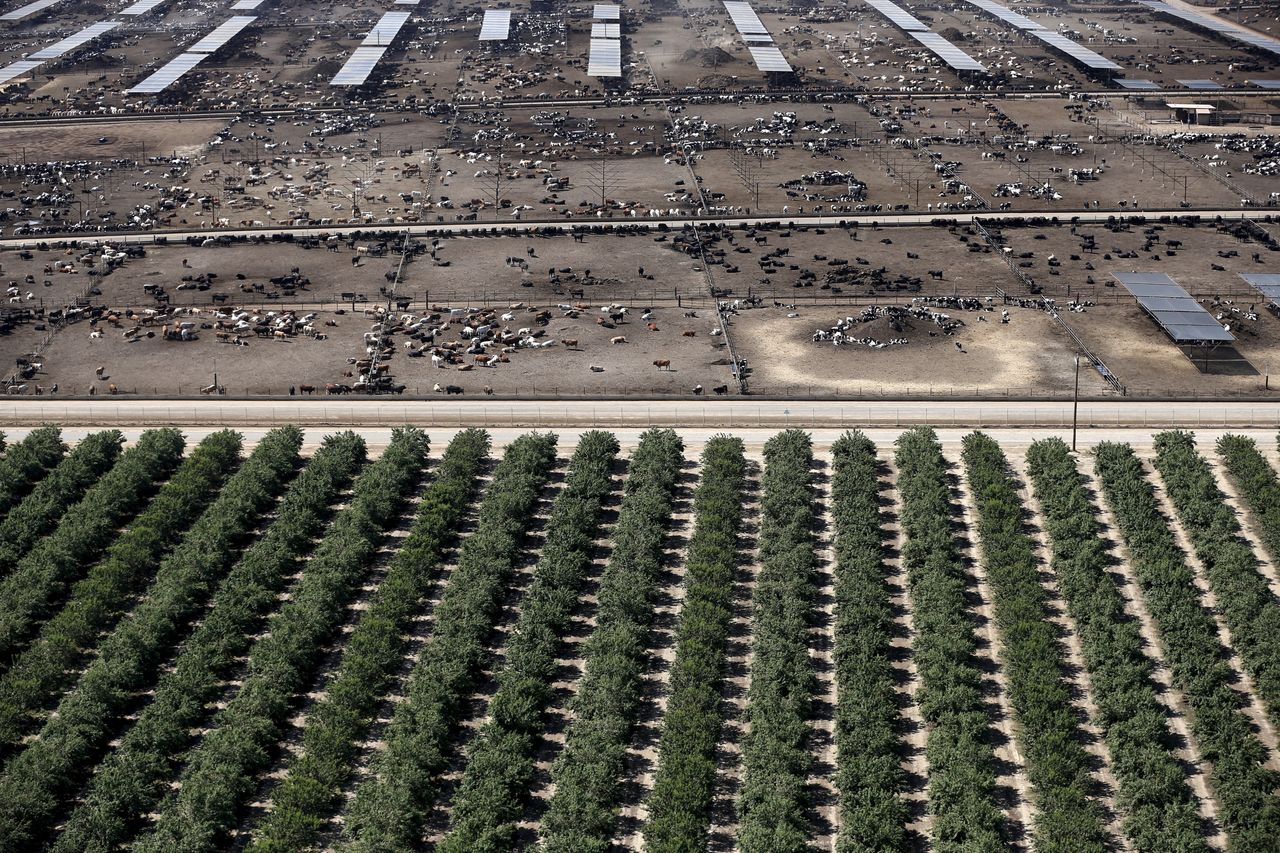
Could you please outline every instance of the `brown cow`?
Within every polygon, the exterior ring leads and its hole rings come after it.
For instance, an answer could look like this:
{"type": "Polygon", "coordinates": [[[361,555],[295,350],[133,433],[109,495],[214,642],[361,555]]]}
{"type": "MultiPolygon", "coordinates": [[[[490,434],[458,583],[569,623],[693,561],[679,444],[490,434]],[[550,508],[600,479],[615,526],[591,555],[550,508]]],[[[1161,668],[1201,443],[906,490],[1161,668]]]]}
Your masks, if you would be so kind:
{"type": "Polygon", "coordinates": [[[669,359],[657,359],[652,362],[654,366],[661,370],[670,370],[671,363],[669,359]]]}
{"type": "Polygon", "coordinates": [[[658,332],[659,328],[656,324],[652,323],[647,323],[646,328],[651,332],[658,332]]]}
{"type": "Polygon", "coordinates": [[[118,389],[117,385],[113,383],[108,383],[108,393],[112,395],[116,395],[118,393],[118,389]]]}
{"type": "Polygon", "coordinates": [[[576,349],[579,345],[578,339],[561,339],[560,342],[563,345],[568,348],[576,349]]]}
{"type": "Polygon", "coordinates": [[[696,331],[687,330],[682,332],[683,337],[691,338],[696,337],[696,331]]]}

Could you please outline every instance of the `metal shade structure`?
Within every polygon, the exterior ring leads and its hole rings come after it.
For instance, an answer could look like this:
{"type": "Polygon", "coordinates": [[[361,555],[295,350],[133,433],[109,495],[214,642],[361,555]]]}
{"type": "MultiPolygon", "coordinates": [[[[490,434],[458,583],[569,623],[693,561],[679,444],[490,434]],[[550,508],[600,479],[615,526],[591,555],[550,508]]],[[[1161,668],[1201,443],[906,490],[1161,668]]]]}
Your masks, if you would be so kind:
{"type": "Polygon", "coordinates": [[[1225,87],[1210,79],[1180,79],[1175,81],[1187,89],[1206,91],[1214,91],[1221,90],[1225,87]]]}
{"type": "Polygon", "coordinates": [[[0,84],[4,84],[33,71],[44,63],[36,60],[20,60],[0,69],[0,84]]]}
{"type": "Polygon", "coordinates": [[[1161,0],[1139,0],[1140,3],[1155,11],[1208,30],[1226,39],[1233,40],[1270,53],[1280,56],[1280,40],[1238,28],[1216,17],[1175,7],[1161,0]]]}
{"type": "Polygon", "coordinates": [[[1058,33],[1043,29],[1026,30],[1027,35],[1038,39],[1064,53],[1091,70],[1110,71],[1123,71],[1122,67],[1114,62],[1058,33]]]}
{"type": "Polygon", "coordinates": [[[767,35],[768,31],[750,5],[742,0],[723,0],[723,5],[727,13],[740,33],[744,35],[759,34],[767,35]]]}
{"type": "Polygon", "coordinates": [[[129,94],[157,94],[165,90],[200,63],[209,57],[209,54],[200,54],[188,52],[180,55],[128,90],[129,94]]]}
{"type": "Polygon", "coordinates": [[[1270,273],[1261,274],[1255,273],[1240,274],[1240,277],[1257,290],[1273,306],[1280,307],[1280,274],[1270,273]]]}
{"type": "Polygon", "coordinates": [[[120,12],[121,15],[134,16],[140,16],[151,11],[167,0],[139,0],[120,12]]]}
{"type": "Polygon", "coordinates": [[[781,52],[776,46],[748,44],[747,48],[758,69],[762,71],[773,73],[789,73],[794,71],[781,52]]]}
{"type": "Polygon", "coordinates": [[[597,21],[592,24],[591,33],[591,38],[603,38],[618,39],[621,37],[620,24],[614,23],[601,22],[597,21]]]}
{"type": "Polygon", "coordinates": [[[407,12],[387,12],[382,17],[373,27],[362,42],[362,46],[390,46],[404,25],[410,19],[411,13],[407,12]]]}
{"type": "Polygon", "coordinates": [[[61,0],[35,0],[35,2],[30,3],[5,14],[0,16],[0,21],[18,21],[35,14],[48,8],[61,0]]]}
{"type": "Polygon", "coordinates": [[[190,53],[214,53],[226,44],[248,26],[256,20],[256,16],[233,16],[225,21],[196,43],[187,49],[190,53]]]}
{"type": "Polygon", "coordinates": [[[81,47],[119,25],[119,21],[103,21],[88,26],[76,33],[29,55],[28,60],[47,60],[56,59],[81,47]]]}
{"type": "Polygon", "coordinates": [[[1280,79],[1252,79],[1247,81],[1250,85],[1267,90],[1280,90],[1280,79]]]}
{"type": "Polygon", "coordinates": [[[479,41],[507,41],[510,34],[510,25],[512,13],[510,10],[485,10],[479,37],[479,41]]]}
{"type": "Polygon", "coordinates": [[[618,39],[592,38],[590,42],[587,76],[604,77],[621,77],[621,43],[618,39]]]}
{"type": "Polygon", "coordinates": [[[1162,273],[1113,273],[1114,277],[1136,298],[1140,305],[1176,343],[1194,344],[1231,342],[1236,339],[1200,303],[1170,277],[1162,273]]]}
{"type": "Polygon", "coordinates": [[[913,31],[908,34],[936,55],[951,68],[957,71],[965,71],[986,72],[986,67],[940,35],[932,32],[919,32],[913,31]]]}
{"type": "Polygon", "coordinates": [[[910,32],[916,31],[927,32],[930,28],[905,10],[888,0],[863,0],[869,6],[877,11],[900,29],[910,32]]]}
{"type": "Polygon", "coordinates": [[[254,11],[265,0],[238,0],[229,8],[233,11],[254,11]]]}
{"type": "Polygon", "coordinates": [[[1018,29],[1025,30],[1031,30],[1044,29],[1043,25],[1000,4],[986,0],[967,0],[967,2],[1008,24],[1018,29]]]}
{"type": "Polygon", "coordinates": [[[361,46],[356,48],[352,55],[343,66],[331,80],[330,84],[336,86],[358,86],[365,83],[388,49],[384,46],[361,46]]]}
{"type": "Polygon", "coordinates": [[[1150,80],[1133,78],[1126,79],[1122,78],[1117,78],[1113,82],[1122,88],[1130,90],[1160,90],[1162,87],[1150,80]]]}
{"type": "Polygon", "coordinates": [[[599,21],[620,21],[620,7],[612,4],[595,4],[593,8],[593,19],[599,21]]]}

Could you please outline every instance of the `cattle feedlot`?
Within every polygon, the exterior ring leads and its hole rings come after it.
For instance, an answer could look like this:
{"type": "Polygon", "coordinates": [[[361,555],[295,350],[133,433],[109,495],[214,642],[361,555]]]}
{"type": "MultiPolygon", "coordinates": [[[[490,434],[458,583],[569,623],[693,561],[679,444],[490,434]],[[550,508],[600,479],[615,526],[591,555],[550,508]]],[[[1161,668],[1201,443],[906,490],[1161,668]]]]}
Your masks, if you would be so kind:
{"type": "Polygon", "coordinates": [[[0,853],[1280,853],[1280,6],[1254,0],[322,0],[0,0],[0,853]]]}

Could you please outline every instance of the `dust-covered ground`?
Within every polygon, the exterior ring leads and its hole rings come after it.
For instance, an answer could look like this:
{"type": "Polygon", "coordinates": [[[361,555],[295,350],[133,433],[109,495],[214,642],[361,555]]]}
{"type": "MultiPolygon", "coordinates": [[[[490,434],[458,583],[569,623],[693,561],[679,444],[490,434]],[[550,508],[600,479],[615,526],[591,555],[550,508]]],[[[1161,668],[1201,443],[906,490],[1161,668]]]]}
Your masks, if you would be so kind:
{"type": "MultiPolygon", "coordinates": [[[[0,281],[12,290],[4,311],[33,313],[0,338],[0,357],[9,373],[24,359],[42,365],[22,393],[87,391],[186,396],[217,381],[234,394],[287,394],[290,385],[352,384],[387,308],[394,327],[422,319],[441,328],[431,347],[455,347],[458,358],[438,364],[420,337],[392,333],[387,379],[408,394],[431,394],[437,384],[497,395],[678,395],[736,386],[725,336],[718,333],[717,302],[729,312],[728,338],[745,364],[748,391],[759,394],[1063,396],[1071,391],[1076,344],[1045,310],[1052,307],[1134,396],[1262,396],[1277,362],[1280,322],[1240,274],[1276,271],[1280,258],[1268,228],[1187,220],[1090,226],[1044,221],[1000,228],[993,247],[971,226],[848,228],[785,227],[666,229],[572,235],[442,236],[412,239],[403,264],[397,240],[209,241],[209,245],[63,244],[0,252],[0,281]],[[1113,273],[1136,270],[1168,272],[1239,336],[1236,348],[1188,359],[1138,308],[1113,273]],[[471,351],[460,325],[470,317],[505,338],[503,359],[492,361],[495,350],[471,351]],[[877,313],[893,306],[938,311],[961,323],[947,335],[931,318],[910,318],[898,328],[877,313]],[[311,333],[258,336],[244,329],[284,316],[305,317],[311,333]],[[812,337],[850,317],[845,337],[867,339],[838,346],[812,337]],[[163,324],[191,323],[198,340],[168,340],[160,333],[163,324]]],[[[1086,364],[1081,387],[1085,394],[1114,394],[1086,364]]]]}
{"type": "MultiPolygon", "coordinates": [[[[884,317],[855,325],[852,336],[885,345],[882,349],[863,342],[836,346],[829,341],[813,341],[813,332],[847,316],[859,317],[859,309],[807,308],[801,311],[760,310],[741,313],[732,323],[734,343],[749,365],[752,388],[762,394],[837,396],[1007,395],[1012,397],[1070,395],[1074,376],[1074,344],[1042,310],[1011,308],[1009,321],[1003,324],[998,306],[988,311],[968,311],[945,308],[932,309],[964,324],[952,334],[945,334],[931,320],[915,318],[894,329],[884,317]]],[[[1081,374],[1081,394],[1104,395],[1110,389],[1086,364],[1081,374]]]]}

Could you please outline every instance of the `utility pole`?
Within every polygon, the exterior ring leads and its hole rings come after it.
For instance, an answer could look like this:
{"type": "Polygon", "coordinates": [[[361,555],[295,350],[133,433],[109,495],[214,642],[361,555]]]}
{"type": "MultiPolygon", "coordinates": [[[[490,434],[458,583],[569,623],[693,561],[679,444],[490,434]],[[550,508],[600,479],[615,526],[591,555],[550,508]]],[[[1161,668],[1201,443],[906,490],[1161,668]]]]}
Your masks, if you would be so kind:
{"type": "Polygon", "coordinates": [[[1072,450],[1073,453],[1076,452],[1077,442],[1078,414],[1079,388],[1080,354],[1078,351],[1075,355],[1075,374],[1073,398],[1072,450]]]}
{"type": "Polygon", "coordinates": [[[598,194],[599,212],[601,216],[605,214],[608,198],[612,193],[620,187],[622,182],[603,148],[591,173],[592,183],[598,194]]]}

